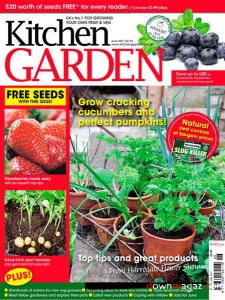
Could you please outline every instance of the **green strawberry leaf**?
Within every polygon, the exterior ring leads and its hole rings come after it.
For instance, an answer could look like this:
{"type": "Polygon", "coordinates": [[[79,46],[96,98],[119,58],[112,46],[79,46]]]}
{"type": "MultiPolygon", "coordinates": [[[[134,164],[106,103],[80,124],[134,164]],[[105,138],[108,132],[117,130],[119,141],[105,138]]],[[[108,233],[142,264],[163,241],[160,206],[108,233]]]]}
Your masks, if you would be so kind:
{"type": "Polygon", "coordinates": [[[202,18],[196,18],[195,21],[195,25],[198,25],[202,23],[202,18]]]}
{"type": "Polygon", "coordinates": [[[202,35],[207,33],[208,32],[210,28],[210,24],[208,23],[202,23],[198,22],[194,24],[194,28],[198,30],[199,30],[200,34],[202,34],[202,35]]]}
{"type": "Polygon", "coordinates": [[[149,37],[143,36],[140,38],[139,39],[139,43],[143,45],[150,44],[152,44],[152,41],[149,37]]]}
{"type": "Polygon", "coordinates": [[[173,27],[177,28],[181,28],[182,30],[183,25],[183,21],[176,19],[174,20],[172,20],[171,23],[173,27]]]}
{"type": "Polygon", "coordinates": [[[183,14],[183,21],[184,25],[188,25],[192,20],[193,22],[193,14],[191,9],[187,9],[183,14]]]}
{"type": "Polygon", "coordinates": [[[143,46],[143,49],[147,56],[148,55],[153,54],[155,55],[156,53],[156,49],[165,42],[163,41],[153,41],[152,39],[152,43],[146,44],[143,46]]]}
{"type": "Polygon", "coordinates": [[[148,37],[147,31],[146,30],[146,26],[141,24],[138,24],[137,27],[138,32],[142,34],[144,36],[148,37]]]}
{"type": "Polygon", "coordinates": [[[190,21],[186,26],[185,24],[185,28],[192,28],[194,26],[195,22],[195,20],[190,21]]]}
{"type": "Polygon", "coordinates": [[[144,45],[143,49],[147,56],[151,54],[154,50],[154,48],[150,45],[144,45]]]}

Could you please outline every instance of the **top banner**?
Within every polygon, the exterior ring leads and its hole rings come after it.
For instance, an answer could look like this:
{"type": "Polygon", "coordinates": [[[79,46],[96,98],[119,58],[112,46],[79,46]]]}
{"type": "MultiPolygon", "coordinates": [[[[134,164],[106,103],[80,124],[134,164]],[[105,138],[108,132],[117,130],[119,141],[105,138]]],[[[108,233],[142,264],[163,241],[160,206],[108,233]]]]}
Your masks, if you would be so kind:
{"type": "MultiPolygon", "coordinates": [[[[94,0],[90,2],[78,0],[77,1],[67,0],[66,1],[60,0],[52,0],[50,4],[45,1],[32,0],[28,2],[25,0],[19,0],[15,1],[1,1],[0,6],[0,12],[7,13],[25,12],[30,13],[57,13],[86,13],[115,12],[130,13],[161,12],[179,12],[186,9],[187,2],[183,1],[179,1],[179,6],[177,0],[160,0],[148,1],[142,0],[135,2],[131,0],[122,0],[124,1],[116,0],[105,1],[103,0],[94,0]]],[[[193,0],[188,1],[188,6],[192,7],[193,10],[197,12],[207,12],[212,13],[225,11],[225,5],[224,1],[219,0],[213,1],[213,5],[209,2],[201,0],[197,1],[193,0]]]]}

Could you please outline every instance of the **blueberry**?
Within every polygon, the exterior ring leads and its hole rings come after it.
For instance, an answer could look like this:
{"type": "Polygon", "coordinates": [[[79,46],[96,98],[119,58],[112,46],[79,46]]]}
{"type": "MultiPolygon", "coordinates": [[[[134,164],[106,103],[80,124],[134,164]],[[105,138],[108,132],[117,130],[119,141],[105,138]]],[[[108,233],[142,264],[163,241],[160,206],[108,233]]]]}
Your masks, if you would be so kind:
{"type": "Polygon", "coordinates": [[[172,60],[176,58],[176,47],[171,46],[166,44],[163,45],[159,47],[158,46],[158,50],[160,48],[164,48],[165,50],[163,54],[163,61],[165,61],[172,60]]]}
{"type": "Polygon", "coordinates": [[[200,35],[199,31],[193,28],[187,28],[189,29],[185,29],[182,33],[181,38],[181,43],[184,44],[197,46],[199,43],[200,35]]]}
{"type": "Polygon", "coordinates": [[[222,43],[218,43],[218,45],[216,49],[218,54],[219,58],[225,58],[225,44],[223,41],[222,43]]]}
{"type": "Polygon", "coordinates": [[[218,60],[218,55],[216,50],[214,49],[206,48],[202,50],[200,54],[202,63],[206,65],[209,65],[216,64],[218,60]]]}
{"type": "Polygon", "coordinates": [[[200,54],[200,52],[204,49],[199,45],[196,47],[198,51],[198,54],[200,54]]]}
{"type": "Polygon", "coordinates": [[[197,70],[199,65],[199,63],[197,59],[195,58],[187,58],[189,59],[185,60],[185,66],[187,70],[197,70]]]}
{"type": "Polygon", "coordinates": [[[215,33],[213,32],[211,32],[206,34],[202,36],[201,35],[199,42],[201,47],[204,48],[212,48],[217,46],[219,40],[219,36],[215,33]]]}
{"type": "Polygon", "coordinates": [[[197,60],[198,56],[198,51],[196,47],[189,45],[182,45],[182,46],[178,48],[177,53],[178,59],[179,57],[181,61],[184,62],[189,58],[196,58],[197,60]]]}
{"type": "Polygon", "coordinates": [[[178,46],[181,40],[181,36],[179,32],[172,32],[166,40],[166,43],[171,46],[178,46]]]}

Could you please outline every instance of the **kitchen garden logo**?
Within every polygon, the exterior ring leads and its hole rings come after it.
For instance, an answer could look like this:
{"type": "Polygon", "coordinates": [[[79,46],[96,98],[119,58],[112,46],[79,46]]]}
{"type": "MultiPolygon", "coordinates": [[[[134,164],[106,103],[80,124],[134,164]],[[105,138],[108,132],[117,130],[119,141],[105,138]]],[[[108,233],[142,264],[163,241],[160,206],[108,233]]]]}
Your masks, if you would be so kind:
{"type": "Polygon", "coordinates": [[[158,41],[165,40],[170,34],[172,30],[172,27],[169,19],[163,16],[159,15],[158,15],[149,19],[146,25],[146,29],[147,33],[151,39],[158,41]]]}

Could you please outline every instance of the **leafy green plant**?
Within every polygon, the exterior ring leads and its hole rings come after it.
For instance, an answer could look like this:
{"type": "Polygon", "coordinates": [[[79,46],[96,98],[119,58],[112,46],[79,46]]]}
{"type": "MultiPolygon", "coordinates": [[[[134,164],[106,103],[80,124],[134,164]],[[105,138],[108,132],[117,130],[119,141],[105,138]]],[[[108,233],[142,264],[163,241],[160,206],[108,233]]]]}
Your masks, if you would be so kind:
{"type": "Polygon", "coordinates": [[[198,212],[200,208],[200,204],[196,201],[190,196],[184,196],[180,197],[169,195],[167,195],[163,201],[157,202],[153,204],[156,210],[156,214],[154,218],[154,228],[159,229],[166,231],[174,231],[179,230],[189,225],[196,226],[197,233],[202,233],[207,226],[209,222],[208,223],[208,218],[202,215],[198,212]]]}
{"type": "MultiPolygon", "coordinates": [[[[110,207],[115,209],[122,214],[126,225],[131,218],[135,221],[132,223],[133,227],[137,226],[136,219],[143,217],[140,211],[137,215],[133,217],[130,213],[127,204],[127,198],[129,191],[135,182],[138,178],[138,174],[136,170],[129,167],[126,169],[124,169],[124,177],[122,174],[118,175],[117,180],[119,180],[122,188],[118,189],[115,183],[116,177],[113,176],[111,171],[102,169],[93,170],[91,166],[84,161],[82,161],[80,157],[76,156],[72,159],[75,159],[85,167],[87,168],[92,175],[93,183],[96,187],[100,187],[107,191],[107,194],[102,194],[101,191],[96,191],[84,186],[79,186],[78,184],[70,182],[71,187],[79,189],[87,193],[90,197],[94,197],[98,199],[98,201],[102,201],[110,207]]],[[[80,206],[74,211],[78,212],[80,206]]],[[[130,233],[125,230],[125,235],[130,233]]],[[[87,201],[87,198],[83,202],[87,201]]]]}
{"type": "Polygon", "coordinates": [[[185,29],[190,28],[194,28],[198,30],[202,35],[207,33],[208,32],[210,28],[210,24],[208,23],[203,23],[201,18],[198,18],[194,19],[193,13],[191,9],[188,9],[184,11],[184,13],[178,16],[177,19],[172,20],[171,22],[173,29],[174,30],[172,31],[181,32],[185,29]]]}
{"type": "Polygon", "coordinates": [[[135,190],[137,197],[146,194],[146,188],[148,184],[150,179],[158,175],[158,169],[150,165],[152,164],[160,166],[166,166],[161,153],[160,145],[157,138],[153,137],[144,137],[134,138],[128,135],[120,139],[116,139],[107,136],[102,133],[96,137],[100,140],[108,144],[110,148],[106,155],[106,159],[112,159],[116,166],[116,171],[112,172],[114,175],[114,179],[116,179],[120,185],[124,185],[126,180],[124,180],[127,176],[126,168],[130,168],[130,173],[139,172],[136,175],[136,179],[138,175],[138,180],[134,181],[134,176],[133,181],[129,186],[131,188],[131,184],[133,188],[129,190],[135,190]],[[114,147],[115,143],[117,147],[114,147]]]}
{"type": "Polygon", "coordinates": [[[190,195],[194,193],[199,203],[204,196],[204,195],[208,194],[215,200],[219,200],[223,202],[225,194],[223,183],[220,173],[214,170],[207,164],[203,164],[199,165],[189,165],[188,167],[185,165],[181,165],[174,167],[176,179],[180,178],[180,179],[177,185],[177,189],[182,192],[183,191],[190,195]]]}
{"type": "Polygon", "coordinates": [[[58,229],[62,220],[62,218],[65,213],[65,192],[63,191],[54,191],[49,193],[48,191],[44,191],[41,198],[42,200],[41,204],[44,206],[44,213],[48,213],[49,218],[47,223],[44,229],[40,235],[42,235],[46,230],[51,223],[55,220],[56,230],[58,229]]]}
{"type": "Polygon", "coordinates": [[[206,284],[209,271],[209,245],[210,237],[207,238],[207,239],[203,241],[200,245],[194,245],[193,250],[193,254],[197,255],[198,259],[198,263],[191,265],[186,265],[184,268],[184,272],[189,276],[190,276],[192,281],[195,282],[202,282],[206,284]]]}
{"type": "Polygon", "coordinates": [[[225,148],[223,148],[222,150],[221,148],[219,155],[215,156],[211,158],[210,162],[214,168],[217,172],[218,173],[219,173],[221,177],[221,181],[222,179],[225,184],[225,148]]]}
{"type": "Polygon", "coordinates": [[[65,191],[43,191],[39,190],[35,191],[30,190],[28,191],[7,191],[5,197],[5,204],[8,205],[12,203],[10,202],[15,202],[20,212],[20,222],[18,230],[20,235],[15,237],[10,242],[14,241],[14,245],[18,251],[25,251],[27,255],[32,255],[36,254],[42,255],[44,251],[48,251],[56,246],[57,241],[54,241],[54,244],[43,235],[45,231],[46,231],[50,224],[54,223],[52,227],[55,231],[55,237],[60,237],[61,233],[58,229],[61,223],[64,219],[66,210],[65,199],[65,191]],[[26,232],[26,236],[24,238],[24,230],[22,226],[24,222],[28,221],[29,226],[28,233],[33,233],[32,226],[32,220],[36,220],[32,217],[37,215],[39,212],[38,207],[40,210],[40,212],[43,217],[44,223],[40,226],[45,225],[44,230],[37,236],[29,236],[26,232]]]}
{"type": "Polygon", "coordinates": [[[66,208],[65,207],[65,191],[34,191],[30,190],[28,191],[7,191],[5,195],[5,204],[8,204],[11,200],[18,204],[21,214],[20,223],[20,227],[24,219],[24,211],[28,212],[27,213],[29,226],[32,227],[32,218],[34,211],[38,206],[43,217],[46,214],[48,214],[48,221],[43,231],[40,235],[42,235],[53,221],[55,221],[56,231],[57,231],[64,216],[66,208]]]}

